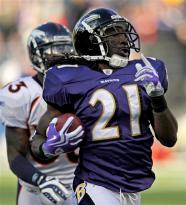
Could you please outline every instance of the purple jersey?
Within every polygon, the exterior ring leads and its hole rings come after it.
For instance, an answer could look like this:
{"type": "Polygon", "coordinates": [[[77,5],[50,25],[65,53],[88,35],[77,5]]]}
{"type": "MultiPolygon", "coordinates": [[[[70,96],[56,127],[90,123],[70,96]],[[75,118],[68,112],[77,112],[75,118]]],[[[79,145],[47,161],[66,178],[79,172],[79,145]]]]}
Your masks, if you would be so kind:
{"type": "MultiPolygon", "coordinates": [[[[135,64],[140,63],[144,66],[142,60],[134,60],[129,62],[127,66],[121,69],[114,71],[111,75],[107,75],[100,71],[93,70],[86,66],[70,67],[66,67],[60,68],[54,67],[47,72],[44,84],[44,89],[43,96],[46,102],[56,105],[62,108],[68,105],[72,106],[76,115],[80,118],[84,125],[85,131],[85,135],[84,142],[81,147],[79,165],[76,170],[75,175],[79,178],[88,182],[105,187],[114,191],[131,192],[136,192],[144,190],[150,187],[153,182],[155,177],[152,170],[151,147],[153,143],[153,136],[149,127],[152,116],[152,111],[150,99],[143,87],[137,84],[134,80],[136,71],[135,64]]],[[[166,92],[168,84],[166,72],[164,64],[160,60],[148,58],[148,59],[159,74],[162,85],[166,92]]]]}

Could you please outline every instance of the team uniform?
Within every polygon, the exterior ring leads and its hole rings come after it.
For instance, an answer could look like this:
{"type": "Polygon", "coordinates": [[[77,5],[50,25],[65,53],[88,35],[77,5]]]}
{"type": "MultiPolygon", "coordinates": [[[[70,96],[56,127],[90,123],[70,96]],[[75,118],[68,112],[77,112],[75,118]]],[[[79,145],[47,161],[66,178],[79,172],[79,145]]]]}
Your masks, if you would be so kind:
{"type": "MultiPolygon", "coordinates": [[[[0,92],[0,119],[5,126],[22,128],[30,130],[30,139],[34,132],[40,118],[45,112],[47,107],[45,102],[42,97],[42,87],[34,78],[30,77],[23,77],[16,81],[9,84],[3,88],[0,92]]],[[[54,176],[62,180],[65,186],[68,190],[72,190],[72,183],[74,176],[74,170],[76,166],[76,163],[71,161],[73,153],[71,154],[65,154],[60,156],[54,160],[47,164],[43,164],[39,162],[33,157],[28,150],[27,158],[31,163],[43,173],[49,176],[54,176]]],[[[18,195],[18,205],[29,205],[34,204],[41,205],[38,188],[27,183],[19,179],[19,185],[20,187],[18,195]]],[[[67,205],[74,204],[71,201],[71,197],[63,204],[67,205]]]]}
{"type": "MultiPolygon", "coordinates": [[[[129,205],[138,205],[140,202],[140,192],[149,188],[153,183],[155,176],[152,170],[151,147],[153,143],[153,135],[150,129],[150,122],[153,117],[151,101],[144,88],[135,81],[136,67],[134,66],[138,63],[144,66],[144,62],[140,60],[129,61],[128,65],[120,69],[114,71],[112,74],[107,71],[103,71],[94,70],[84,65],[67,67],[54,67],[48,70],[45,77],[44,84],[43,98],[47,102],[62,108],[68,105],[73,106],[74,112],[81,120],[84,126],[85,132],[84,142],[81,146],[80,153],[80,161],[75,172],[74,189],[79,204],[83,205],[86,200],[91,204],[97,204],[95,205],[105,204],[109,205],[113,204],[118,205],[122,204],[129,205]]],[[[156,59],[148,58],[148,59],[160,77],[160,82],[166,92],[168,85],[166,70],[163,62],[156,59]]]]}

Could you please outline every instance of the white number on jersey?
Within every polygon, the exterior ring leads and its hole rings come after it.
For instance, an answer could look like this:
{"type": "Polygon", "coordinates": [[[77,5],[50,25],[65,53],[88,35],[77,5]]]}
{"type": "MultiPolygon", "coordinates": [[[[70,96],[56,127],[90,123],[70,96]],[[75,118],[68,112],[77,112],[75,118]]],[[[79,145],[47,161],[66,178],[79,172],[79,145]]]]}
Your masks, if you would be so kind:
{"type": "MultiPolygon", "coordinates": [[[[93,94],[89,102],[91,106],[95,107],[98,102],[101,103],[102,107],[103,107],[103,111],[100,117],[95,124],[92,130],[92,140],[95,141],[111,139],[116,139],[120,137],[119,130],[119,126],[113,126],[107,127],[108,122],[111,120],[115,113],[116,109],[116,104],[115,99],[112,93],[105,89],[97,89],[93,94]]],[[[138,88],[136,84],[132,85],[126,85],[122,86],[124,92],[126,92],[127,99],[129,107],[130,115],[130,121],[131,135],[133,136],[137,136],[141,134],[140,129],[139,120],[141,112],[141,108],[139,94],[138,88]]]]}

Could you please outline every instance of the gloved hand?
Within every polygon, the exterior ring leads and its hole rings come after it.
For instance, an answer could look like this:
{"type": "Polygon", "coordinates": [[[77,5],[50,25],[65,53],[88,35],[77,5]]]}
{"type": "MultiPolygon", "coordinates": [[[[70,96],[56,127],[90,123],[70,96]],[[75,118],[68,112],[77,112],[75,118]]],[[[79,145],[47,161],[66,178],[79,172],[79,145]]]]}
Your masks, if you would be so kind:
{"type": "Polygon", "coordinates": [[[147,94],[151,97],[155,97],[162,96],[164,93],[164,89],[161,84],[157,71],[155,70],[151,64],[145,57],[142,53],[141,56],[141,58],[143,61],[145,65],[145,66],[140,65],[142,64],[137,63],[135,66],[137,70],[137,72],[135,75],[135,81],[140,83],[146,90],[147,94]]]}
{"type": "Polygon", "coordinates": [[[65,123],[60,131],[57,131],[55,125],[57,121],[57,118],[54,118],[49,125],[48,129],[47,130],[47,139],[43,144],[42,149],[45,155],[51,156],[51,155],[55,156],[60,154],[63,153],[69,152],[75,150],[79,145],[82,142],[83,138],[84,131],[82,126],[81,125],[77,127],[74,131],[68,132],[69,129],[74,119],[74,117],[69,117],[65,123]]]}
{"type": "Polygon", "coordinates": [[[40,198],[43,205],[52,205],[63,204],[64,201],[70,196],[70,192],[66,189],[62,182],[58,179],[53,177],[47,177],[43,175],[42,177],[41,175],[38,181],[38,186],[40,190],[40,198]]]}

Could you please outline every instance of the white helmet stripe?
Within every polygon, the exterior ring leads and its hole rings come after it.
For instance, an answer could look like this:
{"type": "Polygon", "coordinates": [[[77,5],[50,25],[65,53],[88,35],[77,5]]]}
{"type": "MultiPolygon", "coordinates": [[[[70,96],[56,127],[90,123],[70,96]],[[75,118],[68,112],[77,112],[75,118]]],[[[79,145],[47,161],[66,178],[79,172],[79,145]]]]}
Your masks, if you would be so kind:
{"type": "Polygon", "coordinates": [[[89,33],[93,33],[93,29],[84,21],[82,21],[82,24],[86,29],[89,33]]]}

